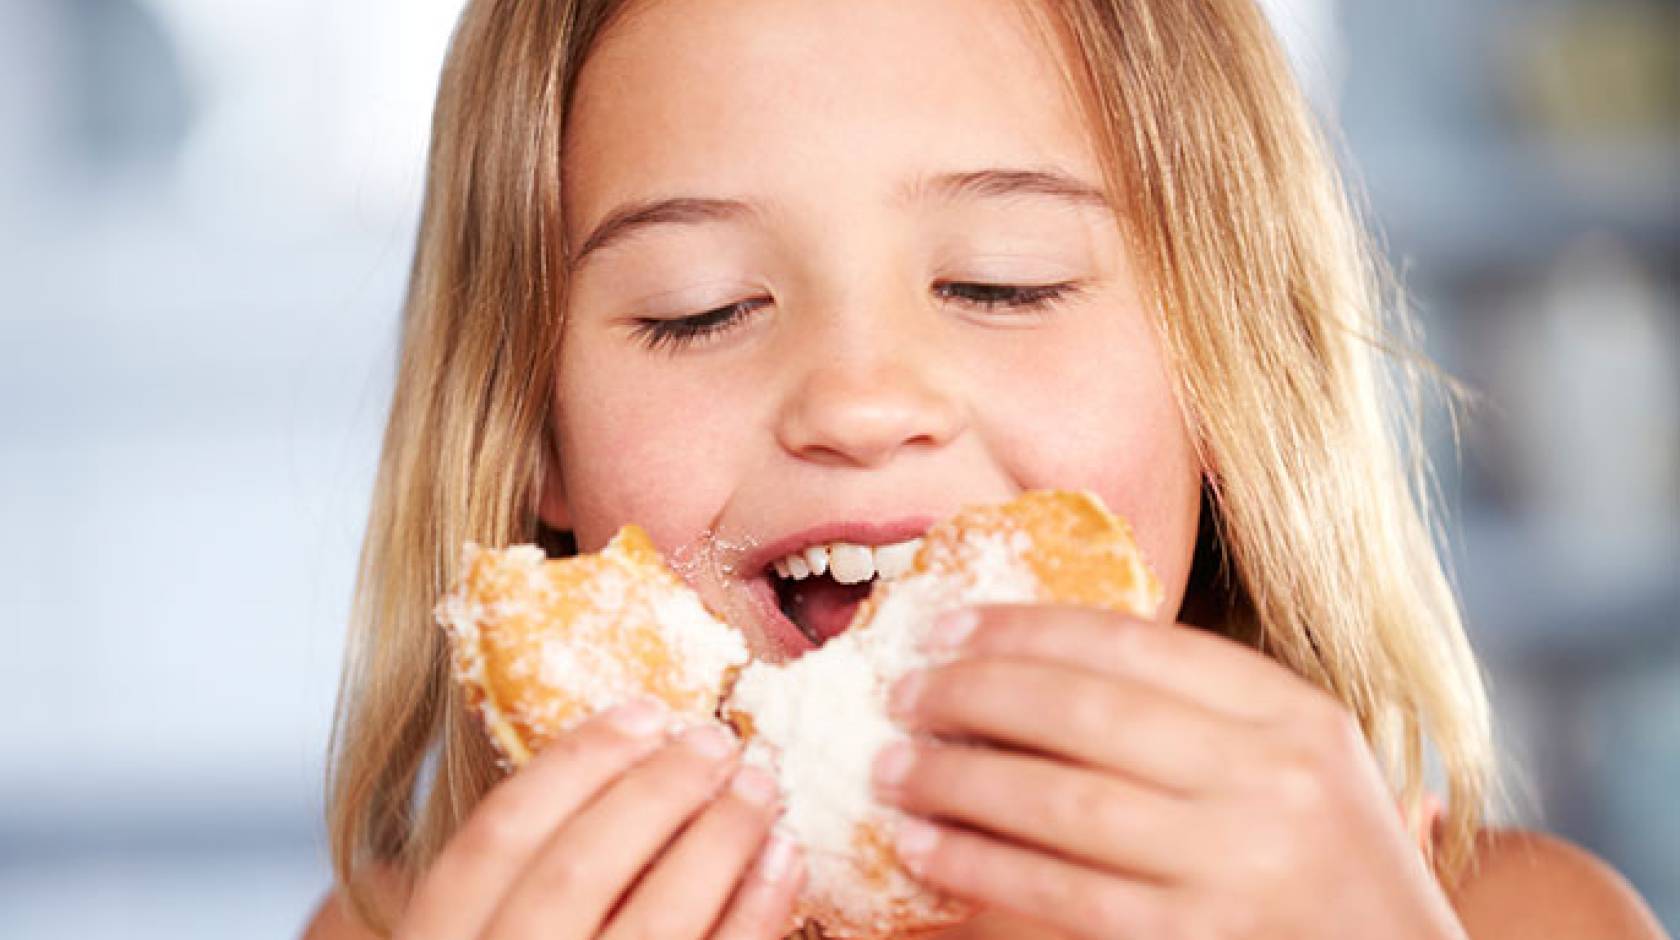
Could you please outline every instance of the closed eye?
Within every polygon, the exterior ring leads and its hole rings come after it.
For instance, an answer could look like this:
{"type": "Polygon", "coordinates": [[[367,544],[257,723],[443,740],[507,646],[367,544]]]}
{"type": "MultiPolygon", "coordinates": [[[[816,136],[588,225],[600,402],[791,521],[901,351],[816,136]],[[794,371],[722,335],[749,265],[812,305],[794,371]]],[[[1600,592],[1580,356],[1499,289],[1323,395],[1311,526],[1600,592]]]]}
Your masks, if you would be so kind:
{"type": "Polygon", "coordinates": [[[1076,282],[1066,282],[1053,284],[1025,286],[952,282],[934,285],[936,290],[965,303],[985,309],[1004,307],[1019,309],[1038,309],[1045,308],[1078,290],[1081,286],[1076,282]]]}
{"type": "Polygon", "coordinates": [[[632,335],[640,340],[647,349],[656,351],[668,345],[674,351],[729,329],[768,300],[754,299],[739,302],[699,314],[675,319],[645,318],[637,320],[632,335]]]}
{"type": "MultiPolygon", "coordinates": [[[[741,301],[698,314],[677,318],[643,318],[637,320],[632,335],[651,351],[667,348],[675,352],[727,331],[760,307],[770,303],[769,298],[760,297],[741,301]]],[[[933,286],[937,296],[987,311],[1002,308],[1041,313],[1080,290],[1082,285],[1076,282],[1021,286],[964,282],[941,282],[933,286]]]]}

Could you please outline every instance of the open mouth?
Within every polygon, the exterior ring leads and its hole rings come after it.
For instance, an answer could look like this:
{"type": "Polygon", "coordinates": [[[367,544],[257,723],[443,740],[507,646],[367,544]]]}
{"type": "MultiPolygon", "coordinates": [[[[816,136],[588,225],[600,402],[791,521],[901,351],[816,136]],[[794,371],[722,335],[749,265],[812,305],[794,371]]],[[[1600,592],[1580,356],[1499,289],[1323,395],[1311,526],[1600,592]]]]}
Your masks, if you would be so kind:
{"type": "Polygon", "coordinates": [[[868,596],[879,579],[879,575],[855,584],[841,584],[828,573],[809,575],[802,579],[784,578],[773,570],[767,573],[774,590],[779,609],[812,644],[819,647],[845,631],[863,600],[868,596]]]}
{"type": "Polygon", "coordinates": [[[923,541],[919,538],[872,547],[856,542],[821,542],[771,561],[764,571],[782,615],[815,647],[843,634],[878,581],[891,581],[907,572],[923,541]]]}

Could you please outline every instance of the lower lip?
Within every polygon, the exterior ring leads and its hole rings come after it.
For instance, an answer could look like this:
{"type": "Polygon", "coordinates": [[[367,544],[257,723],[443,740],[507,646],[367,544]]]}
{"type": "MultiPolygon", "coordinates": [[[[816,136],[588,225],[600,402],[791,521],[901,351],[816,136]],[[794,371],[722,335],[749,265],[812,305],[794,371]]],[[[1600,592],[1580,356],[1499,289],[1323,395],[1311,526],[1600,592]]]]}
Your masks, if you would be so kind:
{"type": "Polygon", "coordinates": [[[760,615],[760,623],[765,625],[768,638],[772,645],[785,652],[790,659],[801,656],[817,647],[792,621],[781,612],[774,587],[767,574],[751,580],[748,592],[760,615]]]}

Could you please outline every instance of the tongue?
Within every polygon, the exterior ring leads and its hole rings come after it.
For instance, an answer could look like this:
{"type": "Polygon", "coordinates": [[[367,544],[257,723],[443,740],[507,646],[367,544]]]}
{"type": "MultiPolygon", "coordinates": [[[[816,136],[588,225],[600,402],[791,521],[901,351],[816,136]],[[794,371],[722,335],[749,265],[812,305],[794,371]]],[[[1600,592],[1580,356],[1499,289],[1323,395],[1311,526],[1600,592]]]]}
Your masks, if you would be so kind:
{"type": "Polygon", "coordinates": [[[874,580],[849,585],[841,584],[827,575],[810,577],[795,583],[790,598],[792,619],[804,629],[819,645],[845,631],[858,607],[873,587],[874,580]]]}

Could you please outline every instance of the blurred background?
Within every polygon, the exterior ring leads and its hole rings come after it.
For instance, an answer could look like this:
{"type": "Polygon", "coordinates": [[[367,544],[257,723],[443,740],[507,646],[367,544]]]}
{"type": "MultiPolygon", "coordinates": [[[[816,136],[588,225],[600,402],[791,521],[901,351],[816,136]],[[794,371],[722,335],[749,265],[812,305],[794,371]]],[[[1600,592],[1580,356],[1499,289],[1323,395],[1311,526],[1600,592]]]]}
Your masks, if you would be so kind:
{"type": "MultiPolygon", "coordinates": [[[[0,618],[7,654],[0,658],[0,937],[293,937],[328,882],[321,800],[323,764],[355,559],[390,385],[398,308],[414,236],[432,91],[459,0],[0,0],[0,529],[0,618]]],[[[1647,896],[1671,932],[1680,930],[1680,247],[1680,3],[1639,0],[1276,0],[1268,4],[1319,107],[1336,121],[1356,180],[1423,317],[1429,351],[1481,395],[1463,426],[1461,455],[1445,420],[1432,425],[1452,549],[1472,635],[1490,679],[1513,798],[1504,818],[1561,833],[1607,858],[1647,896]]]]}

